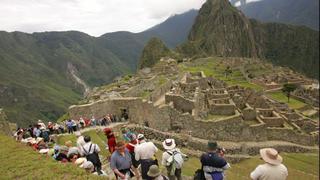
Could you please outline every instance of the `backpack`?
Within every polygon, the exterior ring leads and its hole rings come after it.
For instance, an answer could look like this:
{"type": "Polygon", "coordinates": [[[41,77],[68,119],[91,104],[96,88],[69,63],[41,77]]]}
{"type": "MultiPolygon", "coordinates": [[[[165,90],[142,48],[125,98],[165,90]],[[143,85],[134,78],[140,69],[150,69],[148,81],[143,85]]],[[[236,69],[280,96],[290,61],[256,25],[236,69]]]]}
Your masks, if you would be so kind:
{"type": "Polygon", "coordinates": [[[92,162],[95,168],[97,167],[101,167],[101,163],[98,153],[95,152],[96,145],[95,147],[94,145],[94,149],[93,153],[89,154],[89,152],[90,152],[92,147],[92,142],[89,148],[89,150],[88,152],[82,147],[86,155],[87,156],[85,156],[87,160],[92,162]]]}
{"type": "Polygon", "coordinates": [[[170,175],[174,175],[175,174],[175,170],[177,169],[181,169],[184,162],[184,160],[181,153],[177,151],[172,151],[174,152],[167,151],[167,152],[170,156],[167,160],[167,167],[171,168],[170,169],[170,175]]]}
{"type": "Polygon", "coordinates": [[[202,169],[198,169],[195,173],[194,178],[194,180],[205,180],[204,171],[202,169]]]}

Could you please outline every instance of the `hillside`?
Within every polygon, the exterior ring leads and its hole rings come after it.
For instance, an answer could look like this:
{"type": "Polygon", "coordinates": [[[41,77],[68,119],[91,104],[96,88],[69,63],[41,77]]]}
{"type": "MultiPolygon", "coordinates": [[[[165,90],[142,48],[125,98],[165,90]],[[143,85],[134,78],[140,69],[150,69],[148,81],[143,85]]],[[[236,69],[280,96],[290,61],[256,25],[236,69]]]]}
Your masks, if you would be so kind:
{"type": "Polygon", "coordinates": [[[0,70],[0,106],[4,108],[10,120],[24,125],[37,119],[50,120],[54,120],[61,116],[69,105],[75,103],[81,98],[83,91],[83,86],[79,84],[75,81],[74,75],[92,87],[107,82],[111,82],[114,77],[129,71],[125,62],[123,62],[110,51],[97,45],[95,38],[79,32],[56,32],[28,34],[17,32],[10,33],[4,32],[0,32],[0,59],[1,63],[0,70]]]}
{"type": "Polygon", "coordinates": [[[166,44],[170,47],[174,47],[186,40],[187,35],[197,13],[195,9],[179,15],[176,15],[169,18],[164,22],[152,28],[140,33],[121,32],[109,33],[97,38],[88,35],[84,33],[72,31],[66,32],[50,32],[29,34],[18,32],[9,33],[0,31],[0,107],[4,108],[10,120],[24,126],[38,119],[42,119],[46,121],[54,121],[63,114],[68,106],[75,103],[80,100],[84,92],[84,85],[79,83],[78,79],[85,83],[86,87],[92,87],[111,82],[116,77],[128,73],[135,72],[145,44],[151,37],[157,37],[163,39],[166,44]]]}
{"type": "Polygon", "coordinates": [[[261,1],[254,2],[243,4],[238,7],[246,16],[265,22],[277,22],[296,25],[303,25],[316,30],[319,30],[319,0],[263,0],[261,1]]]}
{"type": "Polygon", "coordinates": [[[226,0],[208,0],[200,10],[188,38],[188,42],[181,46],[179,50],[186,55],[191,57],[195,55],[204,57],[209,56],[238,57],[257,57],[269,60],[274,63],[290,67],[295,70],[304,73],[313,78],[319,78],[319,31],[315,31],[304,27],[272,23],[261,23],[257,21],[248,19],[238,10],[234,7],[226,0]]]}
{"type": "Polygon", "coordinates": [[[150,68],[151,67],[155,64],[163,57],[167,56],[170,52],[170,51],[164,44],[160,39],[156,38],[151,38],[153,39],[150,39],[144,48],[139,62],[139,69],[142,69],[148,67],[150,68]]]}

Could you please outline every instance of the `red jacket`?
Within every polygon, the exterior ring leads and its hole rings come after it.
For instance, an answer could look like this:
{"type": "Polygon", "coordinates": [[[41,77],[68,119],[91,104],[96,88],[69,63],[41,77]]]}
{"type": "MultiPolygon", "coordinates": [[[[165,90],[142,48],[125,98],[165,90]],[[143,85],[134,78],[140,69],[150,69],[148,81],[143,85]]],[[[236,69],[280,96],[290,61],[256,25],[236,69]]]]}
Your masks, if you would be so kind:
{"type": "Polygon", "coordinates": [[[116,139],[114,135],[112,134],[114,133],[111,134],[107,136],[108,140],[107,143],[109,148],[109,152],[112,154],[115,150],[116,144],[116,139]]]}
{"type": "Polygon", "coordinates": [[[130,153],[134,153],[134,149],[137,144],[138,144],[138,140],[135,140],[131,141],[132,142],[126,144],[126,147],[130,153]]]}

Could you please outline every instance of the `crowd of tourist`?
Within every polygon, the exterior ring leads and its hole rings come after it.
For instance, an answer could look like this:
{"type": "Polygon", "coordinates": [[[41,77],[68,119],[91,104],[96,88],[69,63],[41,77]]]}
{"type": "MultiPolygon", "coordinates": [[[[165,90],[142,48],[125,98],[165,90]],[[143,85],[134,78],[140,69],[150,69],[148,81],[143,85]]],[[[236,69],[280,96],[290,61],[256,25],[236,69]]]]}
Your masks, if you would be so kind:
{"type": "MultiPolygon", "coordinates": [[[[139,134],[124,129],[121,133],[123,137],[118,142],[112,128],[104,127],[103,131],[107,139],[107,148],[111,155],[108,159],[110,163],[110,168],[114,173],[115,179],[124,180],[131,179],[134,175],[136,179],[151,180],[182,180],[182,171],[184,162],[188,160],[188,156],[182,152],[177,146],[174,139],[167,139],[162,142],[163,153],[160,162],[156,157],[158,149],[152,141],[147,140],[143,134],[139,134]],[[163,174],[160,169],[162,165],[166,170],[166,174],[163,174]]],[[[101,125],[106,126],[111,123],[117,121],[108,115],[98,121],[93,116],[89,121],[81,117],[79,120],[68,120],[62,125],[50,123],[50,121],[46,126],[40,119],[37,124],[26,129],[18,129],[15,135],[17,140],[30,146],[35,150],[52,158],[63,163],[72,163],[82,168],[87,172],[103,176],[108,176],[102,169],[102,163],[99,154],[101,150],[98,144],[93,143],[90,136],[84,136],[78,130],[82,128],[101,125]],[[76,144],[69,140],[63,145],[59,145],[49,136],[55,133],[61,133],[63,132],[74,133],[77,138],[76,144]]],[[[224,171],[230,168],[230,164],[225,160],[225,149],[219,147],[217,143],[208,141],[208,151],[200,157],[201,169],[196,171],[194,179],[199,180],[221,180],[225,179],[224,171]]],[[[256,180],[285,180],[288,175],[287,169],[282,163],[282,158],[275,149],[269,148],[259,150],[261,157],[266,163],[257,167],[250,175],[251,179],[256,180]]]]}

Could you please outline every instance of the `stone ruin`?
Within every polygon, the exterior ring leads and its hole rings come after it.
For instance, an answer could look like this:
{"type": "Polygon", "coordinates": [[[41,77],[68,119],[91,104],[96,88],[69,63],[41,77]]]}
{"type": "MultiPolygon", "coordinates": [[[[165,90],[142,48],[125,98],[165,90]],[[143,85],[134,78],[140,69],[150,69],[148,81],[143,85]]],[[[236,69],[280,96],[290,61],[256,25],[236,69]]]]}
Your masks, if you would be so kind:
{"type": "MultiPolygon", "coordinates": [[[[72,118],[76,119],[82,116],[91,116],[102,117],[106,114],[112,113],[118,115],[125,109],[129,115],[129,122],[138,126],[147,127],[156,131],[166,132],[171,133],[186,134],[201,141],[209,139],[219,141],[242,142],[246,141],[250,142],[279,141],[287,142],[309,146],[313,146],[318,143],[318,122],[307,118],[289,108],[286,104],[282,104],[269,99],[261,92],[257,92],[251,89],[238,86],[229,86],[224,82],[211,77],[206,77],[203,72],[193,72],[176,76],[177,80],[170,80],[150,91],[150,96],[146,99],[136,96],[137,94],[127,92],[137,92],[153,83],[157,81],[151,78],[144,84],[139,83],[127,90],[123,97],[117,97],[110,99],[102,99],[89,104],[73,106],[69,107],[69,113],[72,118]]],[[[163,65],[155,68],[165,68],[167,65],[163,65]]],[[[175,63],[170,61],[164,63],[175,63]]],[[[167,69],[172,73],[171,68],[167,69]]]]}

